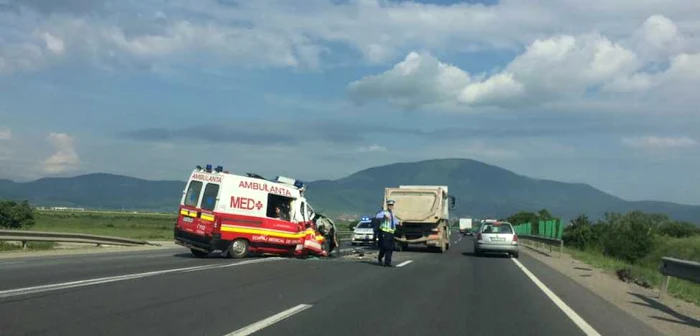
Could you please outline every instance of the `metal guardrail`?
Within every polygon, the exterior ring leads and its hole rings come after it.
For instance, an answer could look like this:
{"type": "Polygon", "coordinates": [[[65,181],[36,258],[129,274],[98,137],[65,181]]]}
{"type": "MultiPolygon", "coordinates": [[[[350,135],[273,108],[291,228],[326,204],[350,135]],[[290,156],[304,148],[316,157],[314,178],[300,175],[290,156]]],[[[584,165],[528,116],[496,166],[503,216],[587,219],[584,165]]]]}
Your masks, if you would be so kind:
{"type": "Polygon", "coordinates": [[[519,239],[529,240],[535,242],[539,244],[545,244],[549,246],[550,253],[552,253],[552,246],[559,246],[559,258],[562,255],[564,248],[563,240],[558,239],[539,236],[529,235],[518,235],[519,239]]]}
{"type": "Polygon", "coordinates": [[[668,257],[662,257],[662,261],[659,269],[660,273],[665,276],[662,285],[659,296],[659,300],[667,292],[670,279],[672,277],[689,281],[696,283],[700,283],[700,263],[698,262],[668,257]]]}
{"type": "Polygon", "coordinates": [[[27,242],[33,241],[52,242],[81,243],[101,245],[118,245],[122,246],[143,245],[152,245],[159,246],[160,244],[151,243],[147,241],[127,238],[93,235],[78,233],[52,232],[29,231],[21,230],[0,230],[0,241],[17,241],[22,242],[22,247],[25,248],[27,242]]]}

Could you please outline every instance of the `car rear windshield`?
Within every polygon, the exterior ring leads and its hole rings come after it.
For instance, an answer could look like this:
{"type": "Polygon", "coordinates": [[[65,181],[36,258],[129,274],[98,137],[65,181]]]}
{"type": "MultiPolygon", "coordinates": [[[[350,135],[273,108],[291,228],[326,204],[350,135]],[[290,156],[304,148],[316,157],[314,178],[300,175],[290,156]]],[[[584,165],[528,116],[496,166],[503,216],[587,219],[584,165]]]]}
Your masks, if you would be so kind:
{"type": "Polygon", "coordinates": [[[372,228],[371,222],[362,222],[357,225],[356,228],[360,228],[364,229],[368,228],[372,228]]]}
{"type": "Polygon", "coordinates": [[[484,229],[483,227],[482,233],[503,234],[509,234],[513,233],[513,231],[510,225],[506,224],[500,224],[496,225],[492,224],[484,224],[484,229]]]}

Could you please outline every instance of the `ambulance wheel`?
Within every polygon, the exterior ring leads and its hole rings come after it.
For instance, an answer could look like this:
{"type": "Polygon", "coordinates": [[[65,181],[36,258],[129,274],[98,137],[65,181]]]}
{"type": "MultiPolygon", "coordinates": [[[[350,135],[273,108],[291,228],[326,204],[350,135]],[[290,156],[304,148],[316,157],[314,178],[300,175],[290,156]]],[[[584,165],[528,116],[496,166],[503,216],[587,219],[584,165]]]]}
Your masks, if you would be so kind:
{"type": "Polygon", "coordinates": [[[204,252],[200,250],[195,249],[191,249],[191,252],[194,257],[199,258],[203,258],[207,256],[208,256],[209,253],[208,252],[204,252]]]}
{"type": "Polygon", "coordinates": [[[237,258],[235,259],[243,258],[247,256],[249,252],[249,243],[246,239],[238,238],[232,242],[228,253],[231,258],[237,258]]]}

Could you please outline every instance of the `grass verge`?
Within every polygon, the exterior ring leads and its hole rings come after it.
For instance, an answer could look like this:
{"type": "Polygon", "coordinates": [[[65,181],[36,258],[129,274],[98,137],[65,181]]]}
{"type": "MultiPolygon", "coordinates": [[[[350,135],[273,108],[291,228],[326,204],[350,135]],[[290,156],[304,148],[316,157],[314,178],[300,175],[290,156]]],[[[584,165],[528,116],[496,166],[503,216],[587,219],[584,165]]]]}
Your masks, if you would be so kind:
{"type": "Polygon", "coordinates": [[[135,214],[127,213],[74,212],[61,212],[39,211],[35,213],[36,224],[30,230],[37,231],[80,233],[149,240],[173,240],[173,230],[176,214],[140,213],[135,214]]]}
{"type": "MultiPolygon", "coordinates": [[[[650,254],[641,264],[633,265],[608,257],[597,251],[585,251],[569,248],[567,252],[574,258],[595,267],[614,272],[621,269],[629,269],[631,273],[632,278],[641,280],[647,282],[656,288],[660,288],[664,276],[657,270],[661,260],[658,252],[650,254]]],[[[691,282],[675,278],[671,278],[669,282],[668,295],[690,302],[700,306],[700,284],[696,284],[691,282]]],[[[662,252],[663,256],[674,256],[673,253],[664,254],[662,252]]],[[[670,246],[674,244],[668,245],[664,244],[663,246],[670,246]]],[[[693,259],[686,257],[682,259],[693,259]]]]}

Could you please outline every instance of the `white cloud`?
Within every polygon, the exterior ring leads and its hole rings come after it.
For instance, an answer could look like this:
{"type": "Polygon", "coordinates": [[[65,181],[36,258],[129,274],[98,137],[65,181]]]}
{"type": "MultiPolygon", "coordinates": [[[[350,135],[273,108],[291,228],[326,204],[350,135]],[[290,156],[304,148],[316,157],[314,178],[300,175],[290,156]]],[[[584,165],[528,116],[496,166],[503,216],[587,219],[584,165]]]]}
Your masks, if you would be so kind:
{"type": "Polygon", "coordinates": [[[45,172],[50,174],[61,173],[73,170],[80,164],[80,160],[74,146],[74,139],[69,135],[62,133],[50,133],[48,137],[49,142],[51,143],[55,150],[54,154],[52,155],[44,161],[44,168],[45,172]]]}
{"type": "Polygon", "coordinates": [[[350,98],[359,103],[363,103],[370,100],[384,98],[397,105],[410,108],[425,105],[445,103],[456,100],[464,86],[470,82],[469,74],[454,66],[440,62],[429,54],[420,54],[412,52],[406,56],[405,60],[397,64],[390,70],[379,75],[366,77],[349,85],[350,98]]]}
{"type": "Polygon", "coordinates": [[[54,54],[59,55],[64,53],[65,49],[64,43],[62,39],[58,38],[47,32],[46,32],[42,34],[42,36],[46,44],[46,48],[54,54]]]}
{"type": "Polygon", "coordinates": [[[648,136],[644,136],[640,137],[627,137],[622,139],[622,143],[629,146],[634,147],[653,150],[659,149],[686,148],[695,146],[699,143],[695,140],[686,136],[678,137],[670,137],[648,136]]]}
{"type": "Polygon", "coordinates": [[[11,130],[7,127],[0,126],[0,141],[7,141],[12,139],[12,134],[11,130]]]}
{"type": "MultiPolygon", "coordinates": [[[[650,46],[646,57],[683,48],[691,54],[700,51],[699,19],[700,3],[695,0],[594,0],[583,3],[575,0],[542,0],[534,7],[529,0],[502,0],[494,6],[464,3],[449,5],[424,4],[409,1],[393,2],[382,0],[352,0],[341,3],[325,0],[286,1],[282,0],[242,1],[227,5],[215,0],[171,0],[166,7],[160,1],[146,0],[137,2],[115,2],[107,6],[81,5],[76,3],[57,14],[58,7],[33,4],[23,10],[0,12],[0,70],[28,71],[52,64],[49,60],[70,51],[73,56],[96,57],[102,62],[113,61],[127,63],[133,58],[147,62],[205,62],[200,56],[213,56],[218,63],[241,65],[269,65],[279,67],[317,68],[323,64],[323,56],[349,48],[371,64],[391,61],[411,50],[429,49],[434,52],[497,49],[517,50],[537,39],[544,40],[555,34],[575,36],[595,31],[614,40],[627,39],[635,32],[636,39],[650,46]],[[29,68],[22,61],[37,58],[29,68]],[[89,13],[99,7],[99,15],[89,13]]],[[[354,55],[343,55],[349,59],[358,60],[354,55]]]]}
{"type": "Polygon", "coordinates": [[[372,144],[372,145],[366,147],[362,147],[358,149],[358,151],[363,153],[374,152],[385,152],[387,151],[386,147],[381,146],[376,144],[372,144]]]}
{"type": "MultiPolygon", "coordinates": [[[[682,101],[687,101],[698,95],[678,94],[678,90],[690,91],[691,83],[700,84],[700,53],[691,54],[683,53],[670,56],[670,66],[662,71],[652,71],[645,69],[653,60],[621,42],[615,42],[599,34],[583,34],[579,35],[561,35],[533,41],[523,53],[514,58],[504,69],[495,73],[470,74],[454,66],[443,63],[428,53],[409,53],[407,57],[391,69],[378,75],[367,76],[349,84],[348,89],[352,100],[364,103],[374,100],[384,100],[403,107],[426,107],[460,105],[464,107],[489,106],[508,107],[530,105],[540,105],[550,102],[572,100],[595,96],[597,92],[612,99],[619,99],[614,93],[648,93],[654,88],[656,92],[650,95],[664,98],[675,97],[682,101]]],[[[679,38],[672,22],[666,18],[656,15],[647,20],[644,26],[661,26],[660,32],[645,31],[646,45],[658,49],[679,38]]]]}

